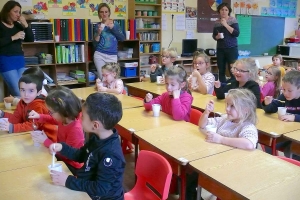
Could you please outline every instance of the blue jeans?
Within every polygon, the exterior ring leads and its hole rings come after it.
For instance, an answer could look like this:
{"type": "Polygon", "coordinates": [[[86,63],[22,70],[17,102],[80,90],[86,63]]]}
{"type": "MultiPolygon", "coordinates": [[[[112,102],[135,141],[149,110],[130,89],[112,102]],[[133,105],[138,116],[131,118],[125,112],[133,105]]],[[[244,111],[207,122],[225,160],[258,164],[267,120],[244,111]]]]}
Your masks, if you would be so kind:
{"type": "Polygon", "coordinates": [[[24,66],[23,68],[11,70],[10,71],[2,72],[1,75],[3,79],[7,85],[11,95],[14,96],[20,96],[19,86],[18,83],[20,78],[22,74],[25,70],[24,66]]]}

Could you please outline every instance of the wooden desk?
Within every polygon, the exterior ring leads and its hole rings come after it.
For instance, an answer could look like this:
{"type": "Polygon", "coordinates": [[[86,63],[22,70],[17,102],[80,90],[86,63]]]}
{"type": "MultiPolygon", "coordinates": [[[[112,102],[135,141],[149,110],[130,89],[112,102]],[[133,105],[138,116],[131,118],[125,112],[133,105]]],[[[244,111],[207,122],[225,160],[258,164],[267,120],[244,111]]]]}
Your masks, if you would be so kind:
{"type": "Polygon", "coordinates": [[[230,150],[234,148],[228,146],[216,144],[209,143],[205,141],[205,136],[199,131],[198,127],[190,123],[184,122],[175,124],[156,128],[142,131],[138,131],[133,134],[137,137],[140,149],[143,149],[157,152],[165,157],[169,162],[172,167],[172,172],[181,178],[181,190],[180,199],[185,199],[186,175],[186,167],[187,163],[192,161],[214,155],[222,152],[230,150]]]}
{"type": "Polygon", "coordinates": [[[16,108],[16,106],[11,106],[11,108],[10,109],[6,109],[4,103],[0,103],[0,110],[5,111],[3,112],[13,113],[16,108]]]}
{"type": "Polygon", "coordinates": [[[213,100],[214,102],[214,112],[223,113],[223,114],[226,113],[225,108],[225,100],[223,99],[217,99],[216,96],[210,95],[209,94],[205,95],[195,92],[192,93],[193,99],[192,107],[202,111],[202,112],[205,110],[206,106],[210,100],[213,100]]]}
{"type": "MultiPolygon", "coordinates": [[[[0,195],[0,199],[16,199],[20,200],[22,199],[31,200],[35,199],[46,200],[65,200],[69,199],[76,200],[86,200],[90,199],[87,193],[71,190],[65,187],[53,185],[48,169],[48,164],[51,164],[51,157],[48,162],[43,163],[35,162],[39,165],[30,166],[13,170],[6,171],[0,173],[0,186],[1,190],[0,195]]],[[[69,172],[68,168],[63,164],[63,169],[65,172],[69,172]]]]}
{"type": "Polygon", "coordinates": [[[298,130],[296,131],[290,132],[283,135],[283,137],[287,139],[292,141],[291,148],[291,153],[295,154],[300,155],[300,130],[298,130]]]}
{"type": "Polygon", "coordinates": [[[198,185],[204,188],[217,196],[223,200],[239,199],[264,200],[298,199],[300,195],[299,185],[300,183],[300,167],[287,162],[278,158],[265,153],[259,150],[249,151],[235,149],[233,150],[224,152],[216,155],[193,161],[189,163],[195,170],[199,172],[198,185]]]}
{"type": "MultiPolygon", "coordinates": [[[[125,109],[137,107],[141,107],[143,106],[143,102],[142,101],[132,97],[126,95],[120,94],[113,94],[121,101],[122,105],[122,108],[125,109]]],[[[72,90],[76,96],[82,98],[82,99],[86,99],[89,95],[96,92],[94,88],[95,87],[85,87],[87,88],[82,88],[72,89],[72,90]]]]}
{"type": "Polygon", "coordinates": [[[10,134],[10,137],[0,137],[0,147],[1,151],[0,156],[0,172],[8,171],[20,168],[23,168],[36,165],[43,163],[46,165],[51,162],[51,156],[48,152],[47,148],[41,145],[40,147],[35,147],[30,134],[10,134]]]}

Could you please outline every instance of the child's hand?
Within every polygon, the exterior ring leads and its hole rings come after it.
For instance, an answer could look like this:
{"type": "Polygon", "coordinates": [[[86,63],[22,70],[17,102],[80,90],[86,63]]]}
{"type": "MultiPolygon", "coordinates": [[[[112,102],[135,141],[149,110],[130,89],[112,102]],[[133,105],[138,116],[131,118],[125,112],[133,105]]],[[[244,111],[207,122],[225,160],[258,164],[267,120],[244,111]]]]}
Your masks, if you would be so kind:
{"type": "Polygon", "coordinates": [[[266,105],[268,105],[272,102],[273,98],[272,96],[266,96],[264,99],[265,106],[266,105]]]}
{"type": "Polygon", "coordinates": [[[9,127],[10,123],[9,122],[5,120],[6,121],[2,120],[0,123],[0,131],[7,131],[8,132],[9,131],[9,127]]]}
{"type": "Polygon", "coordinates": [[[214,85],[216,88],[220,88],[221,86],[221,82],[220,81],[216,81],[215,80],[214,85]]]}
{"type": "Polygon", "coordinates": [[[52,181],[54,185],[65,186],[66,181],[69,175],[64,172],[62,172],[51,170],[50,174],[52,181]]]}
{"type": "Polygon", "coordinates": [[[36,112],[33,110],[28,114],[28,118],[33,119],[39,119],[40,118],[40,114],[36,112]]]}
{"type": "Polygon", "coordinates": [[[201,78],[201,75],[197,69],[194,69],[192,75],[194,77],[199,77],[200,76],[201,78]]]}
{"type": "Polygon", "coordinates": [[[149,102],[153,99],[153,95],[149,93],[147,93],[145,97],[145,101],[148,102],[149,102]]]}
{"type": "Polygon", "coordinates": [[[108,88],[106,87],[102,87],[104,86],[98,88],[99,93],[100,92],[106,92],[108,88]]]}
{"type": "Polygon", "coordinates": [[[157,67],[157,65],[156,64],[152,64],[150,68],[151,70],[151,72],[155,72],[155,71],[157,67]]]}
{"type": "Polygon", "coordinates": [[[223,136],[222,136],[219,134],[212,132],[208,131],[206,134],[206,141],[212,143],[216,143],[221,144],[223,136]]]}
{"type": "Polygon", "coordinates": [[[207,105],[205,110],[206,114],[211,114],[209,113],[213,112],[214,108],[214,101],[212,100],[211,99],[207,105]]]}
{"type": "Polygon", "coordinates": [[[4,100],[6,103],[13,103],[14,97],[10,95],[9,97],[5,97],[4,100]]]}
{"type": "Polygon", "coordinates": [[[294,122],[295,120],[295,115],[291,114],[285,114],[287,115],[283,115],[278,118],[282,121],[290,122],[294,122]]]}
{"type": "Polygon", "coordinates": [[[59,143],[54,143],[49,146],[49,151],[51,155],[54,153],[56,153],[62,150],[62,145],[59,143]],[[55,149],[54,147],[55,145],[55,149]]]}
{"type": "Polygon", "coordinates": [[[46,133],[45,135],[44,131],[32,131],[31,134],[33,141],[43,144],[47,138],[46,133]]]}
{"type": "Polygon", "coordinates": [[[178,99],[180,97],[180,93],[182,91],[179,89],[177,90],[173,90],[173,97],[174,99],[178,99]]]}

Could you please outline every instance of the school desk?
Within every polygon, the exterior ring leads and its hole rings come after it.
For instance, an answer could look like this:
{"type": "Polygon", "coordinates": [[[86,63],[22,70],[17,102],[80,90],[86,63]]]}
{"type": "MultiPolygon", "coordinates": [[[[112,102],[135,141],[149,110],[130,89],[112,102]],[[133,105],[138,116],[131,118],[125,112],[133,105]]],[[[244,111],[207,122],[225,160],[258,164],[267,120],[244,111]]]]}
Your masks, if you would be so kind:
{"type": "Polygon", "coordinates": [[[30,134],[18,134],[16,135],[10,134],[10,137],[0,137],[0,147],[1,151],[0,156],[0,172],[10,171],[15,169],[28,167],[41,164],[42,163],[51,163],[51,156],[48,152],[48,149],[42,145],[39,147],[35,147],[30,134]]]}
{"type": "Polygon", "coordinates": [[[8,137],[20,135],[25,134],[29,134],[31,133],[27,131],[27,132],[13,133],[9,133],[6,131],[0,131],[0,138],[4,137],[8,137]]]}
{"type": "Polygon", "coordinates": [[[297,131],[294,131],[284,134],[283,137],[291,141],[292,141],[291,148],[291,153],[295,154],[300,155],[300,130],[295,130],[297,131]]]}
{"type": "Polygon", "coordinates": [[[0,103],[0,110],[5,111],[3,112],[13,113],[16,108],[16,106],[11,106],[11,108],[10,109],[6,109],[4,103],[0,103]]]}
{"type": "MultiPolygon", "coordinates": [[[[75,200],[86,200],[90,199],[87,193],[71,190],[63,186],[58,186],[53,184],[48,170],[48,165],[51,164],[51,157],[48,162],[42,163],[37,163],[37,165],[33,165],[26,167],[16,169],[3,172],[0,173],[0,186],[1,190],[0,195],[0,199],[14,199],[19,200],[23,199],[30,200],[36,199],[43,200],[66,200],[70,199],[75,200]]],[[[63,164],[63,171],[69,174],[71,174],[70,172],[63,162],[59,162],[63,164]]]]}
{"type": "Polygon", "coordinates": [[[190,123],[186,122],[179,123],[170,125],[141,131],[134,132],[135,137],[138,139],[139,148],[144,150],[148,150],[157,152],[165,157],[169,162],[171,164],[173,173],[181,178],[181,193],[180,199],[185,199],[186,175],[186,167],[187,163],[223,152],[232,150],[233,148],[228,146],[205,142],[205,135],[199,131],[198,127],[190,123]]]}
{"type": "MultiPolygon", "coordinates": [[[[140,100],[126,95],[120,94],[113,94],[121,101],[122,105],[122,108],[125,109],[137,107],[141,107],[143,106],[143,102],[140,100]]],[[[76,96],[81,98],[85,100],[89,95],[96,92],[94,88],[95,87],[84,87],[86,88],[82,88],[72,89],[72,90],[76,96]]]]}
{"type": "Polygon", "coordinates": [[[196,160],[189,163],[190,166],[199,173],[198,182],[199,187],[198,188],[199,194],[201,190],[200,187],[203,188],[224,200],[238,199],[265,200],[299,199],[300,194],[299,186],[300,184],[300,167],[292,164],[256,149],[252,151],[238,149],[234,149],[201,159],[196,160]]]}

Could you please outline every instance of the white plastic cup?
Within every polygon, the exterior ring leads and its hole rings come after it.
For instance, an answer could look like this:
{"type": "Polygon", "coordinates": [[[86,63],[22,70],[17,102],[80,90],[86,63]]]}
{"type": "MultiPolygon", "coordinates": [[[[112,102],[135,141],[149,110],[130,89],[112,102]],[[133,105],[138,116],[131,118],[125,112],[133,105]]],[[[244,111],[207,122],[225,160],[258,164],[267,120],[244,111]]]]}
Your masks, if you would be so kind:
{"type": "Polygon", "coordinates": [[[217,129],[217,127],[213,125],[207,125],[206,128],[207,133],[209,130],[209,132],[213,132],[216,133],[217,129]]]}
{"type": "Polygon", "coordinates": [[[60,40],[60,35],[55,35],[55,42],[59,42],[60,40]]]}
{"type": "Polygon", "coordinates": [[[225,97],[225,99],[228,95],[228,93],[224,93],[225,97]]]}
{"type": "Polygon", "coordinates": [[[101,23],[100,28],[101,26],[102,30],[104,29],[106,25],[103,23],[101,23]]]}
{"type": "Polygon", "coordinates": [[[60,163],[55,163],[53,167],[52,168],[52,164],[51,163],[48,167],[49,171],[50,174],[51,172],[51,170],[62,172],[62,164],[60,163]]]}
{"type": "MultiPolygon", "coordinates": [[[[38,134],[42,134],[42,131],[38,130],[34,131],[33,132],[32,130],[31,135],[38,134]]],[[[38,142],[33,140],[33,144],[35,147],[39,147],[42,145],[38,142]]]]}
{"type": "Polygon", "coordinates": [[[161,81],[163,77],[161,76],[157,76],[156,79],[157,80],[157,84],[161,84],[161,81]]]}
{"type": "Polygon", "coordinates": [[[159,117],[161,106],[160,104],[152,104],[152,109],[154,118],[155,117],[159,117]]]}
{"type": "Polygon", "coordinates": [[[126,40],[129,40],[130,38],[130,31],[126,31],[126,40]]]}
{"type": "Polygon", "coordinates": [[[279,117],[286,114],[287,108],[285,107],[278,107],[278,117],[279,117]]]}
{"type": "Polygon", "coordinates": [[[0,118],[0,123],[7,123],[8,122],[8,118],[0,118]]]}
{"type": "Polygon", "coordinates": [[[5,108],[7,109],[11,109],[11,103],[8,103],[4,101],[5,108]]]}
{"type": "Polygon", "coordinates": [[[197,85],[197,77],[192,77],[192,88],[195,88],[197,85]]]}
{"type": "Polygon", "coordinates": [[[220,38],[223,39],[224,38],[224,34],[222,33],[220,33],[220,38]]]}

